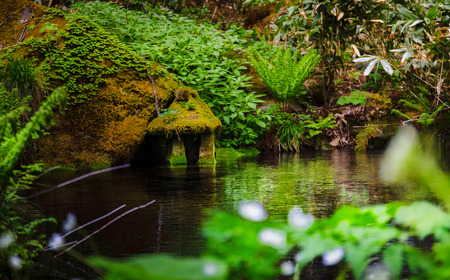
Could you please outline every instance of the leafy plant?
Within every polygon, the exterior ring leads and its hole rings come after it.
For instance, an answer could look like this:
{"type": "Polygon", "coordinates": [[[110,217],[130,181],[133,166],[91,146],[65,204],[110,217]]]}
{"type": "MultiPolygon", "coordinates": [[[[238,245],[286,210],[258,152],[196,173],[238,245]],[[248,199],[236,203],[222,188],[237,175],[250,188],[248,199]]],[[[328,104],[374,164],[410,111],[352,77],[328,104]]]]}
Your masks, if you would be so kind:
{"type": "Polygon", "coordinates": [[[281,102],[283,111],[287,111],[288,105],[291,100],[300,97],[298,96],[304,92],[301,91],[304,82],[310,72],[316,67],[320,60],[320,56],[318,55],[316,50],[311,50],[303,57],[298,61],[299,51],[292,52],[290,48],[285,49],[280,48],[272,60],[266,60],[259,52],[254,49],[251,50],[249,54],[249,59],[253,64],[260,77],[271,91],[275,98],[276,98],[281,102]]]}
{"type": "Polygon", "coordinates": [[[160,63],[187,86],[198,91],[202,99],[210,106],[214,113],[223,123],[222,136],[219,145],[226,147],[246,145],[255,143],[255,139],[264,132],[266,119],[270,117],[269,113],[262,111],[257,111],[257,105],[263,102],[262,95],[244,91],[250,87],[250,77],[241,73],[247,70],[242,60],[237,57],[236,53],[242,51],[246,43],[247,32],[241,28],[233,27],[227,31],[221,31],[209,24],[199,24],[170,10],[147,7],[147,13],[136,11],[127,11],[123,8],[110,2],[100,2],[96,1],[74,6],[78,11],[120,38],[123,42],[131,46],[136,52],[152,61],[160,63]]]}
{"type": "Polygon", "coordinates": [[[29,122],[24,125],[23,128],[19,128],[19,123],[17,119],[25,108],[19,108],[7,114],[0,117],[0,138],[1,142],[0,147],[0,154],[2,158],[0,162],[0,206],[4,203],[7,187],[15,165],[18,159],[26,145],[32,138],[42,133],[42,129],[50,124],[52,120],[52,108],[59,105],[61,109],[65,105],[66,99],[64,88],[58,88],[49,96],[46,101],[42,103],[38,111],[31,117],[29,122]]]}
{"type": "Polygon", "coordinates": [[[63,88],[58,88],[41,104],[39,108],[26,124],[22,128],[18,119],[20,115],[26,108],[20,107],[0,117],[0,217],[0,229],[2,233],[0,240],[1,264],[6,264],[8,259],[13,269],[17,269],[22,265],[30,262],[42,248],[42,239],[46,236],[35,236],[36,228],[41,224],[45,222],[57,222],[51,218],[40,218],[35,215],[25,216],[26,210],[26,206],[17,204],[22,199],[18,194],[19,191],[28,188],[35,176],[33,174],[42,170],[41,164],[31,165],[18,169],[14,169],[21,154],[30,140],[43,133],[43,129],[51,123],[52,119],[53,108],[59,105],[61,109],[66,101],[66,96],[63,88]]]}
{"type": "Polygon", "coordinates": [[[0,106],[0,115],[4,115],[11,111],[12,110],[16,109],[21,105],[21,101],[20,98],[17,93],[17,89],[15,89],[11,91],[7,91],[3,85],[4,84],[0,83],[0,101],[1,99],[0,106]]]}
{"type": "Polygon", "coordinates": [[[379,129],[377,126],[372,126],[368,126],[363,128],[357,135],[355,141],[355,150],[358,151],[366,151],[370,139],[377,136],[379,129]]]}
{"type": "Polygon", "coordinates": [[[37,230],[40,225],[44,223],[56,223],[55,218],[43,218],[35,213],[31,214],[30,209],[23,205],[14,203],[19,203],[22,199],[18,192],[29,188],[35,176],[36,172],[43,172],[42,164],[32,164],[34,165],[23,166],[19,169],[14,170],[7,188],[4,199],[4,203],[0,207],[0,215],[2,218],[0,221],[0,229],[4,236],[10,236],[11,240],[9,244],[3,246],[0,243],[0,253],[1,251],[0,263],[7,263],[8,258],[15,255],[21,259],[20,266],[30,264],[33,260],[43,248],[42,244],[46,235],[37,235],[37,230]]]}
{"type": "Polygon", "coordinates": [[[14,58],[7,63],[5,68],[0,71],[0,82],[2,82],[6,90],[10,92],[15,89],[20,98],[23,100],[29,96],[31,97],[31,106],[35,111],[39,106],[42,97],[42,93],[44,82],[44,78],[41,70],[36,65],[36,60],[31,58],[23,57],[21,58],[14,58]]]}
{"type": "Polygon", "coordinates": [[[368,97],[368,93],[363,91],[357,90],[350,92],[350,95],[346,96],[342,96],[338,99],[337,104],[342,105],[352,104],[357,105],[366,105],[366,100],[368,97]]]}

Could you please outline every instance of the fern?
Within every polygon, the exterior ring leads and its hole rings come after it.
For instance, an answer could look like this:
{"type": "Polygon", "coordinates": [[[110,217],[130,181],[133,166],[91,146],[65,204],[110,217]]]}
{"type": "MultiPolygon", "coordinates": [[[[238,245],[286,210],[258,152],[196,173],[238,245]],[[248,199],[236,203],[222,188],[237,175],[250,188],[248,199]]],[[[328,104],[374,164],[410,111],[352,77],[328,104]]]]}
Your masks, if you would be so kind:
{"type": "Polygon", "coordinates": [[[299,52],[295,51],[293,54],[290,48],[287,49],[279,48],[273,59],[270,61],[266,59],[255,49],[251,49],[249,53],[249,59],[265,84],[271,91],[275,98],[277,98],[283,105],[285,109],[289,101],[297,97],[301,94],[300,88],[301,89],[307,76],[320,61],[320,57],[314,49],[309,52],[298,62],[298,56],[299,52]]]}
{"type": "Polygon", "coordinates": [[[355,140],[356,145],[355,148],[356,151],[366,151],[368,144],[369,140],[377,135],[378,129],[376,126],[368,126],[364,128],[358,133],[358,134],[355,140]]]}
{"type": "Polygon", "coordinates": [[[424,112],[424,109],[421,105],[415,104],[403,99],[401,99],[400,98],[399,103],[402,103],[410,108],[419,112],[424,112]]]}
{"type": "Polygon", "coordinates": [[[52,117],[52,109],[58,105],[62,108],[65,104],[66,100],[65,90],[62,88],[57,88],[39,108],[31,118],[29,122],[24,125],[24,127],[19,129],[18,117],[26,109],[22,107],[12,111],[6,115],[0,116],[0,206],[3,202],[7,186],[14,167],[20,155],[33,135],[42,132],[42,129],[51,123],[52,117]]]}
{"type": "Polygon", "coordinates": [[[411,118],[407,115],[396,109],[392,109],[391,112],[391,114],[396,114],[408,120],[412,120],[412,118],[411,118]]]}

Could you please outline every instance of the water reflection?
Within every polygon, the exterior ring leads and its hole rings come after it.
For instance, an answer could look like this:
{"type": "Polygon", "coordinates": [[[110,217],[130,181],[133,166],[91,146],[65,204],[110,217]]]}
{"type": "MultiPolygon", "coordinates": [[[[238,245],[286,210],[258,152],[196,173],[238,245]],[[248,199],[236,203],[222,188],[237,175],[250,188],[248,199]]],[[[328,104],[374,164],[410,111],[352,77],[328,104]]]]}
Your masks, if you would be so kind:
{"type": "MultiPolygon", "coordinates": [[[[123,204],[128,204],[125,211],[155,199],[156,203],[134,212],[122,218],[91,238],[78,249],[85,255],[98,254],[106,256],[119,257],[145,253],[168,253],[180,255],[198,255],[203,247],[204,241],[200,234],[202,222],[206,219],[209,210],[218,207],[235,212],[240,201],[245,200],[257,200],[263,203],[269,214],[268,220],[286,220],[289,209],[296,205],[318,218],[329,216],[338,208],[347,204],[359,206],[382,203],[401,199],[401,191],[381,185],[378,181],[378,165],[382,153],[356,153],[352,151],[334,151],[306,154],[263,154],[255,158],[245,158],[237,160],[225,159],[215,165],[180,167],[173,168],[165,166],[138,168],[128,168],[100,174],[91,177],[37,197],[35,201],[47,215],[55,217],[61,223],[68,212],[75,213],[80,224],[86,223],[107,213],[123,204]]],[[[77,176],[73,173],[53,173],[43,177],[40,182],[52,186],[77,176]]],[[[81,232],[73,236],[69,240],[78,240],[99,228],[108,221],[102,221],[88,227],[81,232]]],[[[49,232],[58,229],[48,228],[49,232]]]]}

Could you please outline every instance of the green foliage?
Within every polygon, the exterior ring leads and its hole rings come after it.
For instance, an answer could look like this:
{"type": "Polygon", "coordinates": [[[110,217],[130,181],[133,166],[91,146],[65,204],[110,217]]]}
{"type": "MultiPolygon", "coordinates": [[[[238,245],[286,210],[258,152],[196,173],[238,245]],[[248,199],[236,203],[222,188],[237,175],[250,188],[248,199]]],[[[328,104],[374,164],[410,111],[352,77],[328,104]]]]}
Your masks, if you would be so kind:
{"type": "Polygon", "coordinates": [[[0,101],[1,99],[0,106],[0,115],[4,115],[13,110],[18,108],[21,104],[21,100],[18,94],[17,93],[17,89],[15,89],[11,91],[7,91],[3,85],[4,84],[0,83],[0,101]]]}
{"type": "MultiPolygon", "coordinates": [[[[66,86],[69,104],[79,104],[84,102],[92,96],[96,94],[107,78],[116,77],[119,73],[126,72],[128,68],[137,71],[142,78],[146,78],[145,64],[143,60],[126,46],[97,25],[85,17],[71,14],[66,16],[67,24],[64,28],[43,38],[31,38],[22,44],[29,47],[31,55],[43,58],[42,69],[45,75],[46,83],[51,86],[66,86]]],[[[56,28],[53,24],[46,22],[42,32],[50,32],[56,28]]]]}
{"type": "Polygon", "coordinates": [[[272,60],[266,60],[259,52],[254,49],[251,50],[249,54],[249,59],[253,64],[256,70],[266,85],[271,91],[275,98],[277,98],[282,104],[285,111],[289,102],[290,101],[299,97],[302,93],[303,84],[309,73],[316,67],[320,60],[320,56],[318,55],[316,50],[311,50],[303,57],[298,61],[299,52],[297,51],[293,52],[289,47],[285,51],[283,48],[279,48],[272,60]]]}
{"type": "Polygon", "coordinates": [[[18,118],[24,108],[20,108],[0,117],[0,155],[2,155],[0,163],[0,202],[3,202],[7,184],[12,173],[14,167],[19,157],[26,145],[33,138],[43,133],[42,130],[52,123],[52,109],[57,106],[64,107],[66,100],[65,90],[62,88],[58,88],[50,95],[48,97],[46,101],[42,103],[38,111],[31,117],[29,122],[19,129],[19,125],[18,118]]]}
{"type": "Polygon", "coordinates": [[[89,263],[94,266],[99,267],[108,271],[103,280],[139,280],[143,279],[152,280],[181,280],[226,279],[227,271],[226,265],[221,261],[211,258],[194,259],[184,258],[184,259],[166,255],[155,255],[151,256],[143,256],[135,257],[125,261],[118,261],[101,258],[90,258],[89,263]]]}
{"type": "Polygon", "coordinates": [[[366,101],[368,97],[368,93],[363,91],[357,90],[350,92],[350,95],[346,96],[342,96],[338,99],[337,104],[342,105],[352,104],[357,105],[366,105],[366,101]]]}
{"type": "Polygon", "coordinates": [[[66,96],[63,88],[58,88],[43,102],[35,113],[25,125],[21,126],[18,119],[20,115],[26,108],[22,107],[16,109],[6,114],[0,116],[0,217],[0,229],[2,233],[9,234],[13,241],[12,243],[5,246],[0,246],[1,258],[0,263],[7,263],[7,258],[11,256],[18,256],[23,264],[31,263],[32,258],[36,257],[39,251],[43,249],[42,241],[45,236],[36,236],[37,227],[44,222],[57,222],[52,218],[40,218],[35,215],[24,216],[24,206],[17,204],[22,199],[18,194],[18,192],[28,188],[35,177],[33,173],[42,171],[42,166],[38,164],[25,166],[20,169],[13,170],[22,152],[30,141],[43,133],[43,129],[47,127],[52,121],[52,113],[53,108],[59,105],[61,109],[66,101],[66,96]]]}
{"type": "MultiPolygon", "coordinates": [[[[287,113],[279,112],[274,120],[273,125],[277,130],[277,139],[279,143],[285,151],[292,151],[299,152],[302,143],[302,139],[306,131],[306,128],[303,124],[295,115],[287,113]]],[[[311,117],[303,115],[305,118],[311,117]]]]}
{"type": "Polygon", "coordinates": [[[325,118],[320,117],[322,116],[318,116],[316,120],[306,119],[304,122],[306,127],[308,131],[308,135],[305,137],[309,139],[325,131],[325,129],[330,128],[336,128],[335,117],[331,114],[325,118]]]}
{"type": "Polygon", "coordinates": [[[312,115],[287,113],[282,111],[277,110],[273,119],[270,125],[272,128],[276,130],[276,137],[277,145],[280,145],[284,151],[292,151],[299,152],[303,143],[308,139],[320,134],[328,128],[335,128],[335,123],[334,116],[330,115],[325,118],[319,116],[313,117],[312,115]]]}
{"type": "Polygon", "coordinates": [[[42,164],[32,164],[34,165],[23,166],[19,169],[14,170],[8,184],[6,192],[4,196],[4,201],[0,208],[0,232],[11,235],[14,241],[10,245],[0,249],[1,254],[0,263],[6,263],[7,258],[11,256],[19,256],[23,265],[31,263],[33,260],[43,248],[42,244],[46,235],[37,235],[38,226],[44,223],[56,223],[55,218],[42,218],[38,215],[29,211],[25,216],[23,206],[19,204],[22,199],[17,193],[29,188],[35,176],[36,172],[43,172],[42,164]]]}
{"type": "Polygon", "coordinates": [[[12,58],[6,65],[4,69],[0,70],[0,82],[2,82],[6,90],[10,92],[15,89],[22,101],[29,96],[31,97],[31,105],[33,109],[38,109],[42,95],[42,91],[44,82],[44,78],[41,70],[37,67],[35,59],[28,58],[24,57],[25,58],[12,58]]]}
{"type": "Polygon", "coordinates": [[[392,113],[396,114],[403,118],[407,119],[409,121],[415,121],[420,124],[424,127],[426,127],[434,123],[437,118],[439,114],[443,109],[447,107],[446,103],[441,103],[440,105],[436,105],[435,102],[430,102],[429,97],[433,95],[423,86],[419,86],[415,88],[417,89],[416,94],[411,95],[407,95],[409,100],[404,99],[400,99],[398,103],[404,107],[414,111],[414,117],[409,116],[396,109],[392,109],[392,113]],[[415,101],[408,101],[413,100],[415,101]]]}
{"type": "Polygon", "coordinates": [[[355,142],[355,150],[358,151],[366,151],[370,139],[377,136],[379,129],[377,126],[370,126],[370,125],[360,130],[356,137],[355,142]]]}
{"type": "Polygon", "coordinates": [[[236,52],[242,51],[243,47],[246,43],[244,39],[248,32],[240,28],[234,27],[227,31],[219,31],[216,26],[205,24],[199,24],[167,9],[147,9],[147,13],[136,11],[127,11],[123,8],[110,2],[100,2],[96,1],[75,6],[80,14],[88,16],[95,22],[110,32],[118,36],[121,41],[131,46],[136,52],[152,61],[160,63],[171,73],[181,80],[185,85],[198,91],[201,97],[212,109],[214,113],[223,123],[222,136],[219,145],[226,147],[254,144],[256,139],[265,130],[265,124],[270,117],[268,112],[257,110],[257,105],[263,102],[261,95],[243,91],[250,86],[250,77],[240,73],[247,70],[242,61],[236,57],[236,52]]]}

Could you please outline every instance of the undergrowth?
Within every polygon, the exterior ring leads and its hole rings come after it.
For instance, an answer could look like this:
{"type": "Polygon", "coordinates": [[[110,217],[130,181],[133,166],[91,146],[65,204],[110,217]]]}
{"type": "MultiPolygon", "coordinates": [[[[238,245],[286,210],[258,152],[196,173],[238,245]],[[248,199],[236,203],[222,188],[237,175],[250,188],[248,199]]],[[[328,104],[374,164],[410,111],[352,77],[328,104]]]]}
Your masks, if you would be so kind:
{"type": "Polygon", "coordinates": [[[254,144],[259,135],[263,132],[270,117],[268,112],[258,109],[258,104],[262,103],[263,95],[244,91],[251,86],[250,81],[251,77],[244,74],[247,70],[238,53],[243,51],[246,44],[247,31],[234,27],[227,31],[219,31],[216,26],[206,24],[199,24],[190,19],[165,9],[148,9],[148,13],[128,10],[115,4],[95,1],[84,4],[77,4],[78,13],[88,16],[95,22],[110,32],[118,36],[121,41],[131,46],[136,52],[152,61],[160,63],[171,73],[181,80],[185,85],[198,91],[201,97],[212,109],[214,113],[223,123],[222,135],[219,145],[223,147],[249,145],[254,144]]]}

